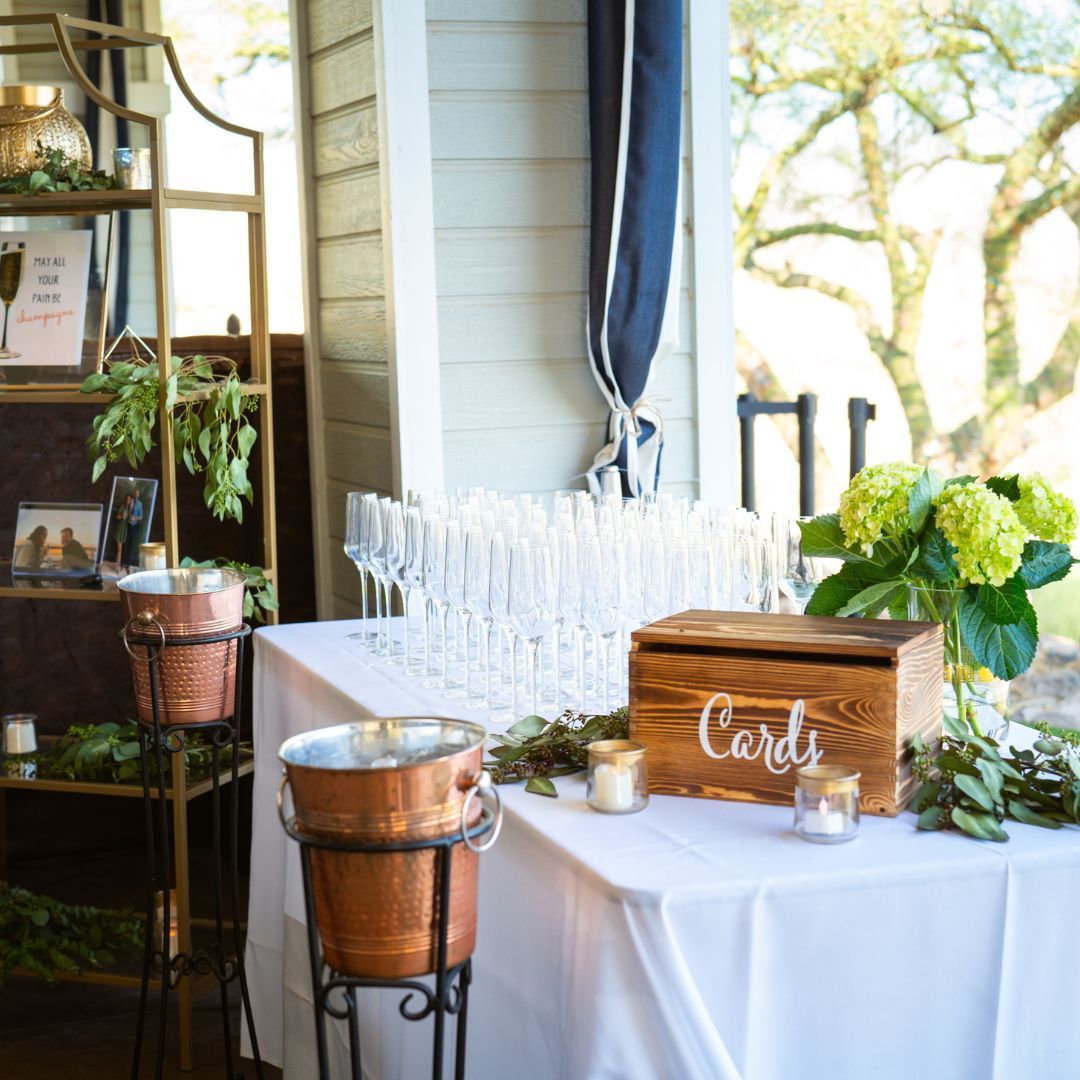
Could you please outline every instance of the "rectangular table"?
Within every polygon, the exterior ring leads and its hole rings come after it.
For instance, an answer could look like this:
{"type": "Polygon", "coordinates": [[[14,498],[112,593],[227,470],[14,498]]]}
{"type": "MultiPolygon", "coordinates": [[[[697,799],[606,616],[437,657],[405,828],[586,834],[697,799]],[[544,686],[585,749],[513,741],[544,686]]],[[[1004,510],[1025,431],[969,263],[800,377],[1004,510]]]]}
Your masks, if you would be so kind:
{"type": "MultiPolygon", "coordinates": [[[[501,788],[507,818],[495,849],[481,857],[478,940],[470,1002],[467,1075],[476,1078],[692,1078],[904,1080],[1007,1080],[1080,1075],[1080,1025],[1073,1019],[1080,989],[1075,898],[1080,894],[1080,830],[1051,831],[1010,823],[1007,845],[980,843],[956,834],[919,834],[909,813],[896,819],[864,818],[860,838],[846,845],[814,846],[794,837],[789,808],[654,796],[645,812],[624,817],[595,814],[585,804],[582,778],[560,778],[558,801],[528,794],[519,786],[501,788]]],[[[345,639],[358,623],[332,622],[264,628],[255,634],[255,782],[247,962],[262,1053],[292,1080],[317,1076],[299,855],[280,827],[274,802],[281,775],[276,749],[292,733],[373,716],[436,715],[478,718],[345,639]]],[[[430,1022],[408,1023],[397,1012],[401,995],[384,989],[361,996],[366,1076],[424,1076],[430,1071],[430,1022]]],[[[345,1076],[342,1038],[331,1038],[340,1075],[345,1076]]]]}

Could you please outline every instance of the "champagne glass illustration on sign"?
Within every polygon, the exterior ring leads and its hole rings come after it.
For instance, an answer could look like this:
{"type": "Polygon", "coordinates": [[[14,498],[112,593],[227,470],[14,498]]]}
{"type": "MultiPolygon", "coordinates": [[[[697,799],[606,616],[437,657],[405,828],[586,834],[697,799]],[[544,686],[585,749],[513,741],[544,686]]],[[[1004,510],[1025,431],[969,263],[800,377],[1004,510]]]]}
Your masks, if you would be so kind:
{"type": "Polygon", "coordinates": [[[15,299],[22,281],[25,250],[25,242],[6,241],[0,245],[0,298],[4,305],[4,318],[2,340],[0,340],[0,360],[16,358],[21,354],[9,349],[7,343],[8,323],[11,306],[15,299]]]}

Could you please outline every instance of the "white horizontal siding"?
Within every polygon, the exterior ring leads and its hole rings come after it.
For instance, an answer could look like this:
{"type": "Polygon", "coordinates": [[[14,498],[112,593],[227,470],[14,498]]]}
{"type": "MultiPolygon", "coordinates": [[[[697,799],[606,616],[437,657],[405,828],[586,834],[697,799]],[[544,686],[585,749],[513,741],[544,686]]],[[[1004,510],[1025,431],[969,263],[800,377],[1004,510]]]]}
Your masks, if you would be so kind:
{"type": "MultiPolygon", "coordinates": [[[[554,490],[584,471],[603,442],[607,409],[586,361],[585,323],[588,262],[589,180],[586,0],[427,0],[428,47],[445,465],[448,486],[480,484],[517,490],[554,490]]],[[[676,353],[656,371],[650,394],[666,418],[665,482],[691,489],[696,479],[695,388],[689,271],[690,229],[686,229],[680,306],[680,343],[676,353]]]]}

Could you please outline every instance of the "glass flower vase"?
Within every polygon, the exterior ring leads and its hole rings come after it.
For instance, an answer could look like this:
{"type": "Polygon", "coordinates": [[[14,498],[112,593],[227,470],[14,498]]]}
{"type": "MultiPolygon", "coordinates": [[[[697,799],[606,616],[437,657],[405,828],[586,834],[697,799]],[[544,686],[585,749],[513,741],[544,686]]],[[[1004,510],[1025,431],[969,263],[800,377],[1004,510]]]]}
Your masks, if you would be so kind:
{"type": "Polygon", "coordinates": [[[958,616],[958,606],[961,590],[908,585],[908,616],[909,620],[941,623],[944,632],[943,711],[946,716],[961,719],[974,734],[1002,740],[1007,732],[1008,684],[977,664],[964,640],[958,616]]]}

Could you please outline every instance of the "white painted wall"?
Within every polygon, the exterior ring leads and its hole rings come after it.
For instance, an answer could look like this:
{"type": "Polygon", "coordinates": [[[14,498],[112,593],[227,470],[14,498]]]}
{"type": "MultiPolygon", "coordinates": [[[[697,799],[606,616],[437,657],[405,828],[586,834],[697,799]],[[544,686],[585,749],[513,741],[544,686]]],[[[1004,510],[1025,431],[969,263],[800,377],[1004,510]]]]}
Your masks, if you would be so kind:
{"type": "MultiPolygon", "coordinates": [[[[585,341],[589,194],[586,0],[426,0],[445,482],[450,487],[478,485],[534,492],[584,484],[580,477],[605,441],[606,407],[589,370],[585,341]]],[[[684,255],[679,348],[655,373],[649,397],[658,403],[665,420],[664,488],[681,493],[696,493],[698,475],[693,317],[692,167],[684,158],[684,255]]]]}

